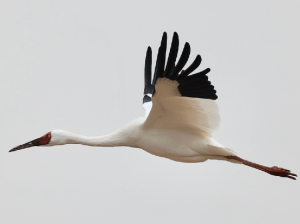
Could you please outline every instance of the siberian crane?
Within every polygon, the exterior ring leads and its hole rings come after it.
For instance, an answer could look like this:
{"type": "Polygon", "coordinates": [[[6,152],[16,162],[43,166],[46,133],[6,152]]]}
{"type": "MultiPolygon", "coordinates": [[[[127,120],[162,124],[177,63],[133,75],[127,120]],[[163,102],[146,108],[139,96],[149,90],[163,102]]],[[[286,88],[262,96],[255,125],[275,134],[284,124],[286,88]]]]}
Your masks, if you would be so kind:
{"type": "Polygon", "coordinates": [[[223,160],[246,165],[276,176],[285,177],[295,180],[297,175],[288,170],[274,166],[270,167],[263,166],[246,160],[241,158],[233,151],[217,142],[213,137],[213,133],[218,129],[220,121],[218,107],[215,100],[218,98],[214,87],[208,79],[209,68],[191,75],[201,62],[201,58],[198,54],[190,66],[183,70],[184,67],[188,60],[190,53],[190,47],[189,43],[185,43],[182,53],[176,64],[179,42],[178,34],[175,32],[173,36],[168,58],[166,63],[167,35],[164,31],[158,53],[154,73],[152,78],[152,52],[150,47],[147,48],[145,63],[145,79],[143,105],[145,112],[145,116],[136,119],[112,133],[107,135],[95,137],[88,137],[72,133],[62,130],[52,130],[41,137],[34,140],[18,146],[10,150],[11,152],[35,146],[51,146],[69,144],[79,144],[91,146],[105,147],[126,146],[140,148],[154,155],[181,162],[190,163],[203,162],[207,160],[223,160]]]}

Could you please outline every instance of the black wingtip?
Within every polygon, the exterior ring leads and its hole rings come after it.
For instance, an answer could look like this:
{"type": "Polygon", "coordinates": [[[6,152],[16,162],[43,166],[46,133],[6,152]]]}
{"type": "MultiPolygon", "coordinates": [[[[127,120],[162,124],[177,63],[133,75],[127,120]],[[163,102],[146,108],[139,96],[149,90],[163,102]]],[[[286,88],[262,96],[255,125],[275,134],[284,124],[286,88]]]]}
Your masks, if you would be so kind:
{"type": "Polygon", "coordinates": [[[161,42],[161,47],[166,48],[167,37],[167,33],[165,32],[164,31],[161,42]]]}
{"type": "Polygon", "coordinates": [[[190,48],[190,44],[187,42],[186,42],[184,47],[186,47],[190,48]]]}
{"type": "Polygon", "coordinates": [[[162,37],[161,44],[159,48],[156,62],[155,71],[154,73],[152,85],[155,85],[156,81],[159,77],[163,77],[164,70],[165,64],[165,59],[167,43],[167,34],[168,33],[164,32],[162,37]]]}
{"type": "Polygon", "coordinates": [[[147,49],[145,63],[145,69],[144,74],[145,72],[144,79],[145,77],[144,86],[145,86],[144,89],[144,94],[150,93],[152,92],[148,92],[152,90],[151,85],[151,75],[152,59],[152,52],[151,47],[148,47],[147,49]]]}
{"type": "Polygon", "coordinates": [[[166,67],[164,72],[164,76],[168,78],[169,78],[171,73],[175,67],[175,64],[177,56],[179,44],[179,38],[177,33],[175,32],[174,32],[170,49],[169,54],[169,55],[166,67]]]}
{"type": "Polygon", "coordinates": [[[174,41],[178,46],[179,44],[179,37],[177,33],[178,32],[174,32],[172,40],[172,43],[174,41]]]}
{"type": "Polygon", "coordinates": [[[187,62],[190,54],[190,46],[188,42],[186,42],[183,49],[182,53],[177,63],[177,64],[172,72],[173,73],[169,75],[171,76],[169,76],[171,80],[176,80],[179,73],[183,68],[187,62]]]}
{"type": "Polygon", "coordinates": [[[179,36],[176,31],[175,33],[174,31],[172,41],[176,41],[174,42],[177,43],[179,46],[179,36]]]}
{"type": "MultiPolygon", "coordinates": [[[[167,78],[171,80],[176,80],[179,84],[178,89],[182,96],[188,97],[209,99],[216,100],[218,97],[215,90],[213,85],[208,81],[208,77],[206,74],[212,71],[208,68],[195,74],[189,75],[196,70],[201,63],[202,60],[200,55],[197,55],[193,62],[189,67],[184,70],[182,70],[186,64],[190,55],[191,48],[188,42],[185,43],[183,50],[176,65],[175,63],[178,55],[179,41],[178,32],[174,31],[168,57],[166,61],[167,37],[167,33],[163,32],[161,43],[160,48],[159,46],[157,57],[154,75],[151,85],[145,85],[145,94],[149,93],[153,95],[155,92],[155,83],[158,78],[167,78]]],[[[150,75],[146,75],[146,84],[150,83],[149,79],[150,75]]],[[[150,97],[145,95],[144,99],[144,103],[148,101],[150,97]]],[[[146,70],[146,74],[149,74],[149,65],[146,70]]],[[[148,52],[150,52],[150,47],[148,47],[148,52]]]]}

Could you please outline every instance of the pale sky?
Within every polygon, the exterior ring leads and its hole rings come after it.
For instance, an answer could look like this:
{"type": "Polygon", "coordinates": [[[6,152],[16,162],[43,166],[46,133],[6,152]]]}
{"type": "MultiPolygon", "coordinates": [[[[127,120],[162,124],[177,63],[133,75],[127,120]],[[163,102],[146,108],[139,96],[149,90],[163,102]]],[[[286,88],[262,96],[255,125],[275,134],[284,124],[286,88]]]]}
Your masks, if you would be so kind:
{"type": "Polygon", "coordinates": [[[223,223],[264,224],[299,223],[300,182],[273,176],[246,166],[218,161],[208,161],[203,163],[185,164],[154,156],[141,150],[127,147],[117,148],[94,148],[78,145],[50,147],[35,147],[12,153],[7,153],[11,148],[41,136],[54,129],[61,129],[80,134],[95,136],[110,133],[132,120],[144,114],[142,103],[144,62],[147,47],[151,46],[155,58],[163,31],[168,32],[169,44],[173,31],[179,32],[180,52],[186,41],[191,44],[190,64],[198,53],[204,59],[198,71],[211,67],[209,77],[217,91],[221,117],[221,127],[214,137],[222,144],[238,152],[239,157],[268,166],[280,166],[300,175],[300,150],[297,141],[299,132],[300,58],[299,1],[199,1],[40,1],[11,1],[5,0],[0,2],[0,133],[1,137],[0,158],[0,223],[11,224],[120,223],[141,224],[223,223]]]}

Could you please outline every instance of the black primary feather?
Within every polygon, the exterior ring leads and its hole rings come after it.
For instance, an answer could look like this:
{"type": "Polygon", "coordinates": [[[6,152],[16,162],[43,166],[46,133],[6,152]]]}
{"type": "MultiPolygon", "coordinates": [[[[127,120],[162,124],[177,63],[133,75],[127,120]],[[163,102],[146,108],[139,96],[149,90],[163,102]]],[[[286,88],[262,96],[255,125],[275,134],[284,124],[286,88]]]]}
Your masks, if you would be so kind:
{"type": "Polygon", "coordinates": [[[150,47],[148,47],[146,55],[145,64],[144,79],[145,77],[144,83],[145,81],[144,94],[152,94],[154,90],[154,86],[152,86],[151,81],[151,77],[152,57],[152,51],[150,47]]]}
{"type": "Polygon", "coordinates": [[[201,56],[199,55],[198,54],[194,61],[187,69],[182,71],[179,75],[176,80],[179,82],[182,80],[186,79],[188,75],[194,71],[199,66],[201,62],[201,56]]]}
{"type": "MultiPolygon", "coordinates": [[[[182,70],[186,64],[188,60],[190,53],[190,47],[189,43],[186,43],[183,50],[181,55],[176,66],[175,64],[178,52],[179,41],[178,34],[174,32],[171,45],[166,67],[165,66],[166,55],[167,41],[167,36],[166,32],[164,32],[158,52],[154,74],[152,84],[149,84],[149,76],[151,80],[151,57],[152,57],[151,48],[147,50],[146,58],[145,63],[145,94],[155,94],[155,83],[158,78],[167,78],[171,80],[175,80],[179,83],[178,90],[182,96],[187,97],[201,98],[215,100],[218,98],[216,91],[210,81],[208,81],[208,77],[207,75],[211,70],[208,68],[200,72],[190,75],[200,64],[202,59],[200,55],[197,55],[195,59],[191,65],[186,69],[182,70]]],[[[148,102],[152,99],[148,96],[144,96],[143,102],[148,102]]]]}
{"type": "Polygon", "coordinates": [[[172,80],[176,80],[179,73],[183,68],[187,62],[190,54],[190,47],[189,43],[186,43],[184,47],[183,51],[179,60],[175,68],[172,72],[170,76],[171,81],[172,80]]]}
{"type": "Polygon", "coordinates": [[[165,69],[164,76],[168,78],[170,75],[175,66],[175,62],[177,57],[179,42],[178,34],[175,31],[173,36],[170,50],[167,64],[165,69]]]}
{"type": "Polygon", "coordinates": [[[156,66],[153,81],[152,83],[154,86],[158,77],[163,77],[165,66],[166,49],[167,45],[167,35],[165,31],[163,34],[163,35],[159,49],[157,57],[156,66]]]}

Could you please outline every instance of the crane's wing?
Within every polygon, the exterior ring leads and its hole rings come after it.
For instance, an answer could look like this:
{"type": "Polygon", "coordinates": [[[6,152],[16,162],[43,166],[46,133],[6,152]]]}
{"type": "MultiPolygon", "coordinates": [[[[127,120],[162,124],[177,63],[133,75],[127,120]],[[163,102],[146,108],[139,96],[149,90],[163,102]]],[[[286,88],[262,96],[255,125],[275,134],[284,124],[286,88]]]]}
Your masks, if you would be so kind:
{"type": "Polygon", "coordinates": [[[176,65],[175,62],[177,57],[179,41],[176,31],[173,36],[172,42],[167,63],[165,68],[165,64],[167,41],[167,33],[163,34],[161,45],[158,52],[154,76],[151,84],[151,68],[152,58],[151,48],[148,46],[145,63],[145,86],[143,103],[146,113],[147,119],[145,123],[146,125],[164,128],[165,127],[174,127],[178,125],[182,127],[195,128],[204,133],[210,135],[218,129],[220,121],[218,107],[215,101],[217,97],[214,87],[208,79],[207,74],[210,70],[209,68],[197,73],[190,75],[201,63],[201,58],[199,54],[190,66],[184,70],[182,70],[188,60],[190,52],[190,45],[186,42],[182,53],[176,65]]]}

